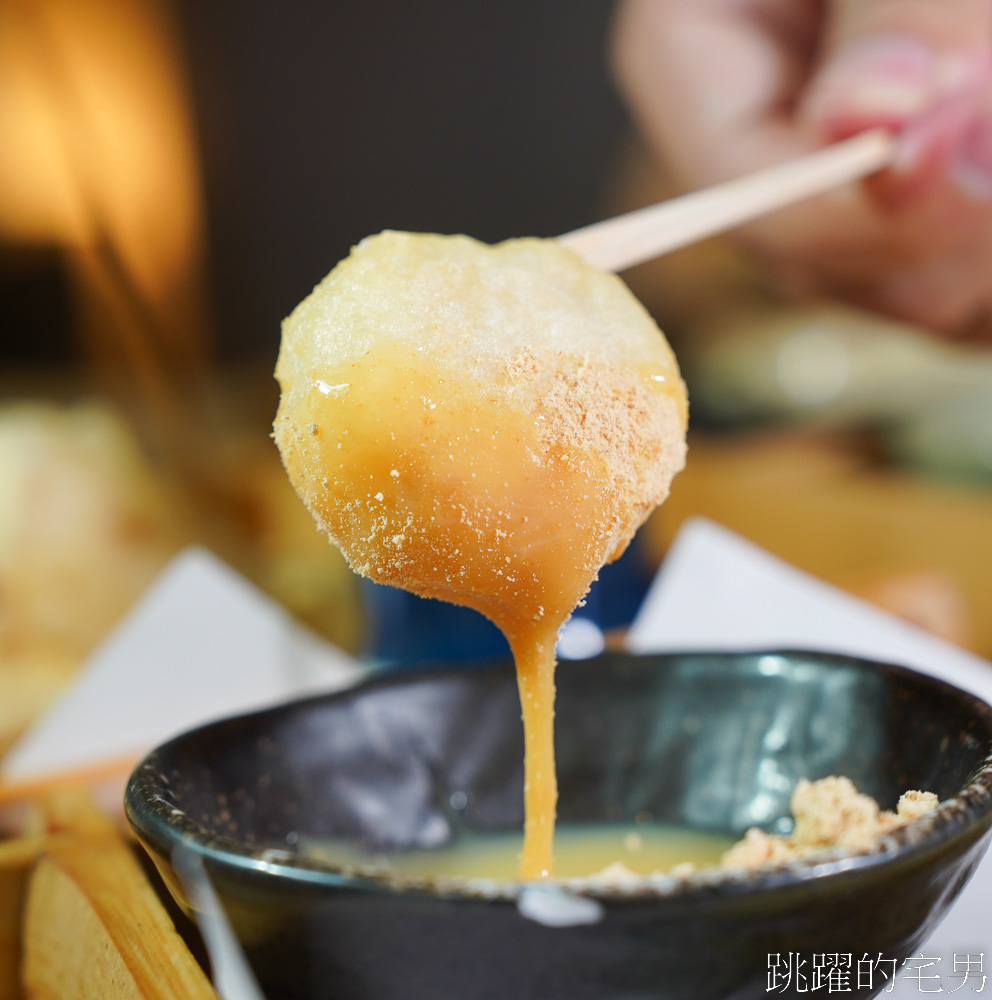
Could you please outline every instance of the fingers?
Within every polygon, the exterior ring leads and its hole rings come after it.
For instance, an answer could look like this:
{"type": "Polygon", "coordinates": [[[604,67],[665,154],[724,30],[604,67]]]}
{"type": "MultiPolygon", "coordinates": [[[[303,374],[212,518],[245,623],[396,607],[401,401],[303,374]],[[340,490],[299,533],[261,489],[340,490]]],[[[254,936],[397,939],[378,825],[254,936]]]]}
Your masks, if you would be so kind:
{"type": "Polygon", "coordinates": [[[801,100],[798,115],[828,140],[880,125],[904,132],[905,140],[899,159],[876,191],[893,205],[923,197],[948,181],[954,182],[956,161],[962,156],[962,177],[977,182],[978,189],[992,188],[992,158],[985,154],[983,118],[992,130],[992,111],[986,108],[992,93],[992,0],[829,0],[818,67],[801,100]]]}
{"type": "Polygon", "coordinates": [[[806,62],[815,32],[817,4],[812,0],[751,0],[729,4],[723,0],[625,0],[618,6],[613,41],[614,73],[645,138],[685,187],[700,187],[805,153],[818,144],[805,138],[784,119],[783,108],[790,107],[807,73],[806,62]]]}
{"type": "Polygon", "coordinates": [[[683,189],[698,188],[803,154],[841,136],[881,124],[901,131],[901,151],[896,165],[869,184],[850,185],[758,220],[737,233],[772,275],[791,288],[838,294],[945,332],[967,329],[990,312],[992,261],[992,0],[621,0],[614,39],[615,74],[645,138],[683,189]]]}
{"type": "MultiPolygon", "coordinates": [[[[806,79],[811,48],[820,28],[820,3],[812,0],[626,0],[619,5],[614,37],[615,73],[644,136],[675,181],[685,189],[696,189],[806,154],[822,145],[824,139],[795,119],[794,108],[806,79]]],[[[885,225],[865,204],[861,190],[843,189],[757,221],[739,235],[772,266],[841,257],[848,261],[853,247],[872,255],[884,245],[885,225]]]]}
{"type": "MultiPolygon", "coordinates": [[[[615,74],[642,133],[672,179],[685,190],[696,189],[806,154],[824,143],[822,138],[795,120],[794,109],[807,75],[810,53],[820,28],[820,2],[812,0],[625,0],[618,7],[613,43],[615,74]]],[[[737,234],[763,262],[771,274],[786,275],[789,285],[810,285],[810,267],[833,261],[876,260],[886,244],[887,226],[867,202],[860,188],[848,187],[799,204],[759,220],[737,234]]]]}
{"type": "Polygon", "coordinates": [[[986,100],[961,136],[951,167],[952,176],[958,188],[972,200],[985,203],[992,202],[992,100],[986,100]]]}
{"type": "Polygon", "coordinates": [[[801,113],[834,137],[878,125],[898,128],[932,110],[940,102],[975,89],[988,80],[992,47],[992,4],[987,0],[832,0],[828,5],[819,67],[804,96],[801,113]]]}

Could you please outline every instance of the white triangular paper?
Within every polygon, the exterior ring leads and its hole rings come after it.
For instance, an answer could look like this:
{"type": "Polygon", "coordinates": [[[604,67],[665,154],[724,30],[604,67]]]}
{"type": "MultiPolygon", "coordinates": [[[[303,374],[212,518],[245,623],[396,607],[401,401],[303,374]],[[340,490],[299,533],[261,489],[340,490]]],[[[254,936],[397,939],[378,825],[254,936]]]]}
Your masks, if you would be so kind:
{"type": "MultiPolygon", "coordinates": [[[[687,522],[680,530],[627,636],[628,648],[636,652],[694,650],[809,649],[857,655],[907,666],[940,678],[992,702],[992,663],[939,639],[801,571],[714,522],[699,518],[687,522]]],[[[957,989],[964,995],[982,984],[982,973],[973,974],[966,984],[960,971],[967,956],[992,955],[992,922],[988,900],[992,897],[992,854],[986,856],[970,883],[924,947],[924,955],[935,962],[922,973],[937,979],[912,979],[914,962],[897,968],[895,984],[888,995],[905,1000],[922,992],[957,989]]],[[[807,968],[812,969],[813,955],[807,955],[807,968]]]]}
{"type": "Polygon", "coordinates": [[[907,666],[946,680],[992,702],[992,664],[793,567],[717,523],[697,517],[682,526],[628,634],[627,646],[634,651],[781,649],[810,649],[857,655],[907,666]]]}
{"type": "Polygon", "coordinates": [[[279,606],[206,550],[194,548],[180,552],[88,661],[67,689],[5,756],[0,773],[7,780],[24,780],[142,753],[178,733],[221,716],[232,715],[307,694],[331,690],[356,681],[363,671],[356,661],[299,628],[279,606]]]}

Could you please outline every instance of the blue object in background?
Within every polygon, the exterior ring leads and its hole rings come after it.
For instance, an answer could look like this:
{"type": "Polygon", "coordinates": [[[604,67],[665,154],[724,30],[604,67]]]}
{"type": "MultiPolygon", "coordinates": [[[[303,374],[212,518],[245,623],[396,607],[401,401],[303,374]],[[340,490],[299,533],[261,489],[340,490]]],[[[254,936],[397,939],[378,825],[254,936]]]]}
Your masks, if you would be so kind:
{"type": "MultiPolygon", "coordinates": [[[[441,601],[421,598],[396,588],[362,581],[368,629],[367,655],[383,670],[398,670],[428,661],[439,662],[463,667],[509,656],[509,647],[499,630],[478,612],[441,601]]],[[[604,631],[624,627],[631,622],[645,595],[653,574],[636,548],[635,541],[619,560],[604,567],[590,589],[584,606],[575,615],[592,622],[604,631]]]]}

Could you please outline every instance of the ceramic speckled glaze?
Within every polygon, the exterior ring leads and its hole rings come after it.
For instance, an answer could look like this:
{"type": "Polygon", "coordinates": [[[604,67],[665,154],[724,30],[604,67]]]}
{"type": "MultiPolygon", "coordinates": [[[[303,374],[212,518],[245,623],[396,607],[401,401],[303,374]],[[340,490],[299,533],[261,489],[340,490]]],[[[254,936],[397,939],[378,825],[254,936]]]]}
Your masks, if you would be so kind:
{"type": "Polygon", "coordinates": [[[425,881],[332,867],[295,853],[294,845],[312,837],[348,838],[371,848],[436,847],[468,831],[510,830],[522,825],[522,736],[515,678],[508,664],[472,671],[406,673],[371,681],[355,689],[209,725],[159,747],[135,770],[126,793],[127,816],[182,906],[186,905],[170,865],[171,850],[181,840],[201,856],[269,1000],[640,1000],[766,997],[769,953],[835,953],[903,958],[915,952],[980,861],[992,829],[992,707],[944,683],[897,667],[808,651],[640,656],[612,655],[560,665],[556,739],[560,786],[559,823],[648,820],[737,836],[753,825],[780,829],[796,780],[843,773],[888,809],[910,787],[937,792],[940,809],[885,838],[870,853],[831,856],[750,874],[706,872],[682,879],[658,875],[621,888],[565,883],[584,921],[560,928],[533,921],[518,883],[425,881]]]}

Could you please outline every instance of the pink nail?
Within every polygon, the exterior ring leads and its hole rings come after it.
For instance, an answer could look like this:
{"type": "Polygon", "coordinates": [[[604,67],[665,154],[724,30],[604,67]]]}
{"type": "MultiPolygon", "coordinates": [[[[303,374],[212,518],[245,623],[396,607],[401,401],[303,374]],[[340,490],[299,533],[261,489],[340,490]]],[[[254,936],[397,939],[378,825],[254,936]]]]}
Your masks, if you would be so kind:
{"type": "Polygon", "coordinates": [[[838,123],[850,123],[860,127],[871,125],[898,126],[927,109],[941,89],[947,74],[936,52],[916,38],[894,36],[857,39],[840,50],[815,81],[806,102],[806,113],[813,121],[829,127],[838,123]]]}
{"type": "Polygon", "coordinates": [[[951,175],[961,191],[973,198],[984,201],[992,200],[992,111],[986,110],[983,114],[976,118],[965,131],[959,143],[951,165],[951,175]]]}

